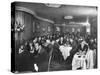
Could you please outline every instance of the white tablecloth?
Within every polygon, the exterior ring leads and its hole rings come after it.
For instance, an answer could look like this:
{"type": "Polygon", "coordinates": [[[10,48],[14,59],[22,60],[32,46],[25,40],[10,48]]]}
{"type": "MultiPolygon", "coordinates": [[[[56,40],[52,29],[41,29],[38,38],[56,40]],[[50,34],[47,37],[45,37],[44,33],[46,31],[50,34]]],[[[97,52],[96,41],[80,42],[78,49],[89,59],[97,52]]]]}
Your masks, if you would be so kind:
{"type": "Polygon", "coordinates": [[[70,57],[70,52],[72,48],[73,47],[67,46],[62,46],[64,45],[60,46],[60,50],[64,59],[65,61],[69,55],[70,57]]]}
{"type": "Polygon", "coordinates": [[[93,69],[94,65],[94,57],[95,59],[94,55],[94,51],[92,50],[88,50],[86,56],[87,65],[87,69],[93,69]]]}
{"type": "Polygon", "coordinates": [[[76,70],[81,67],[82,69],[86,69],[86,63],[85,59],[86,61],[85,55],[80,55],[76,53],[74,56],[72,63],[72,70],[76,70]]]}
{"type": "Polygon", "coordinates": [[[94,51],[89,49],[88,49],[87,53],[85,54],[87,55],[81,54],[76,53],[73,58],[72,65],[72,70],[76,70],[76,69],[81,67],[83,69],[93,69],[94,65],[94,59],[95,61],[94,57],[95,59],[94,55],[94,51]],[[79,58],[79,56],[80,56],[80,57],[79,58]]]}

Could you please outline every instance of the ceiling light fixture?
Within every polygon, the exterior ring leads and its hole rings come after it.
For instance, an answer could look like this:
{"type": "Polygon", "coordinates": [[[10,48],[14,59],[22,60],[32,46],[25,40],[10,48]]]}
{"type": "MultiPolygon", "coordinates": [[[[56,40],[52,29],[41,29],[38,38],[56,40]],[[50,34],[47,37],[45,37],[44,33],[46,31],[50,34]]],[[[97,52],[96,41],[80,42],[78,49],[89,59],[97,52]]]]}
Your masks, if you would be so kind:
{"type": "Polygon", "coordinates": [[[64,19],[73,19],[73,16],[65,16],[64,19]]]}
{"type": "Polygon", "coordinates": [[[45,5],[49,7],[53,7],[58,8],[62,5],[60,4],[54,4],[46,3],[45,5]]]}

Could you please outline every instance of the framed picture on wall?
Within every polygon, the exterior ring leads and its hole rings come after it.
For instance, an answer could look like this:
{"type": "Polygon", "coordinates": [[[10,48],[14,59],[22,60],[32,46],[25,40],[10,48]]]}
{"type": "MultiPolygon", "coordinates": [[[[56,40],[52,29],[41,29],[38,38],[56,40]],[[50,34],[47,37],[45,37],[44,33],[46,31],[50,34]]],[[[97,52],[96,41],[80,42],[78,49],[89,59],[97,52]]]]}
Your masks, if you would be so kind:
{"type": "Polygon", "coordinates": [[[99,7],[95,6],[85,6],[61,4],[43,3],[22,2],[21,2],[15,2],[11,3],[11,28],[12,28],[11,35],[11,72],[16,73],[21,73],[32,72],[30,73],[39,72],[44,72],[61,71],[76,70],[80,70],[97,69],[98,67],[97,60],[98,62],[97,56],[98,58],[98,53],[97,30],[97,19],[98,13],[97,15],[98,10],[96,9],[99,7]]]}

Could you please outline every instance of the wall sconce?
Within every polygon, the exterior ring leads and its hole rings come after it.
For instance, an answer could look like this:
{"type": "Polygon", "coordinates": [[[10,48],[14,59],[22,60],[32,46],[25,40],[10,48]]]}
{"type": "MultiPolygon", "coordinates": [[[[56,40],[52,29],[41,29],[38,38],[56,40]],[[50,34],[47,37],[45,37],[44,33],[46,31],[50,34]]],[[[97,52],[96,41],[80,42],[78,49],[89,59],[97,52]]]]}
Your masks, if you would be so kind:
{"type": "Polygon", "coordinates": [[[20,32],[22,32],[23,31],[25,26],[24,25],[20,19],[19,19],[15,21],[15,31],[20,32]]]}
{"type": "Polygon", "coordinates": [[[56,31],[60,31],[60,28],[58,27],[56,27],[56,31]]]}
{"type": "Polygon", "coordinates": [[[45,28],[42,28],[43,31],[45,31],[45,28]]]}

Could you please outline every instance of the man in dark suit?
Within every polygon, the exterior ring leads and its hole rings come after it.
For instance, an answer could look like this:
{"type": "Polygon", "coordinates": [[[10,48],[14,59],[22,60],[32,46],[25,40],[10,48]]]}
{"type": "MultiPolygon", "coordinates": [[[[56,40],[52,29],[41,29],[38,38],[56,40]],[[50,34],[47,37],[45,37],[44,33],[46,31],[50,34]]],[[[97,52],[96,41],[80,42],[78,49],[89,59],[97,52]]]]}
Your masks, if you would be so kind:
{"type": "Polygon", "coordinates": [[[88,49],[88,45],[85,41],[84,39],[81,43],[82,44],[79,44],[78,48],[77,46],[77,51],[81,51],[79,50],[83,51],[87,51],[88,49]]]}

